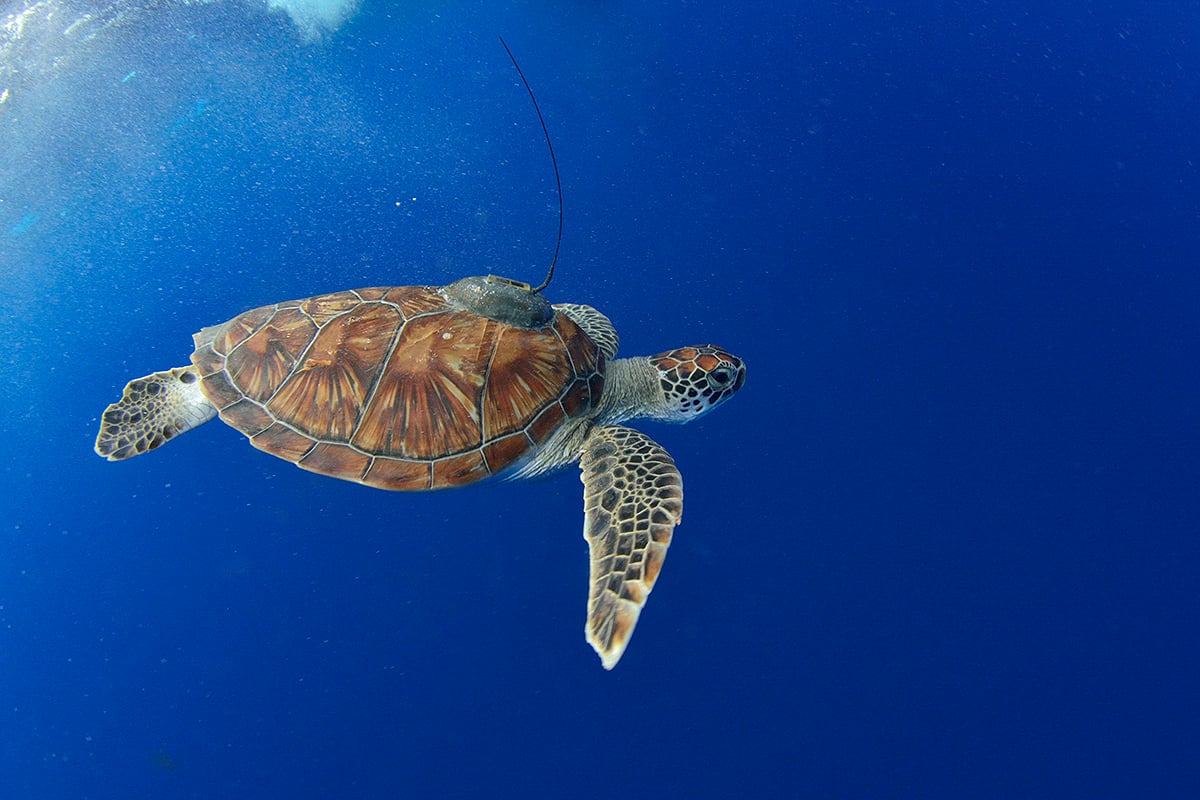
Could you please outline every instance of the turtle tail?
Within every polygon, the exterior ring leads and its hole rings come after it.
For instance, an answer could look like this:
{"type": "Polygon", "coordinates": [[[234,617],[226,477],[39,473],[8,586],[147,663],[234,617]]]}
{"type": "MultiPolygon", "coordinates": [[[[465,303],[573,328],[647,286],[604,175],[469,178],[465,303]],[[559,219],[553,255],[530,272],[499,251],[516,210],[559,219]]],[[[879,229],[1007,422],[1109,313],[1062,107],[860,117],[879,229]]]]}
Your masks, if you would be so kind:
{"type": "Polygon", "coordinates": [[[95,445],[95,453],[112,461],[123,460],[154,449],[178,435],[194,428],[213,418],[217,412],[202,391],[200,377],[194,367],[189,366],[151,374],[131,381],[125,387],[122,398],[104,411],[95,445]]]}

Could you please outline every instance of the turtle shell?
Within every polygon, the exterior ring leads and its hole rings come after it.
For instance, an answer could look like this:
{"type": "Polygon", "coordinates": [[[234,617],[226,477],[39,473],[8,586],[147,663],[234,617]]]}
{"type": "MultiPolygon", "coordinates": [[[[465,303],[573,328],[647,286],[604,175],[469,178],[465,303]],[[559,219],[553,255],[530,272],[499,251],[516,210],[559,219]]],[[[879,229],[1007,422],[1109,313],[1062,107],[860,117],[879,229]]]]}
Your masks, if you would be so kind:
{"type": "Polygon", "coordinates": [[[327,294],[254,309],[196,334],[192,361],[202,377],[201,387],[225,422],[245,434],[257,448],[314,472],[389,490],[430,490],[469,484],[521,465],[569,421],[590,415],[603,389],[604,357],[594,342],[565,314],[556,311],[545,325],[519,328],[464,309],[449,301],[437,287],[411,286],[373,288],[327,294]]]}

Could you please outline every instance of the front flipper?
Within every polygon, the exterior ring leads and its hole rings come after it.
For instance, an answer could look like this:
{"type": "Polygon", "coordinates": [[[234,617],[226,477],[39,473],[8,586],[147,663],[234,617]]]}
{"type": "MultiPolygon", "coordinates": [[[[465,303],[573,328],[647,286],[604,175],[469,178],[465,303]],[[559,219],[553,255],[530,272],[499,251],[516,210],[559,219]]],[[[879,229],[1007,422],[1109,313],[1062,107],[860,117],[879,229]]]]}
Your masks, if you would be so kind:
{"type": "Polygon", "coordinates": [[[201,390],[201,380],[194,367],[189,366],[151,374],[128,383],[119,402],[109,405],[102,416],[100,429],[95,444],[95,452],[111,461],[122,460],[144,453],[213,418],[218,412],[201,390]]]}
{"type": "Polygon", "coordinates": [[[585,511],[584,534],[590,549],[590,586],[586,638],[600,656],[605,669],[612,669],[624,652],[642,608],[658,576],[674,530],[682,515],[682,478],[671,456],[653,440],[636,430],[619,426],[605,426],[594,428],[585,441],[581,461],[585,511]]]}
{"type": "Polygon", "coordinates": [[[609,318],[591,306],[579,304],[560,303],[554,305],[553,308],[564,313],[580,327],[584,332],[600,349],[608,360],[614,359],[619,348],[619,337],[609,318]]]}

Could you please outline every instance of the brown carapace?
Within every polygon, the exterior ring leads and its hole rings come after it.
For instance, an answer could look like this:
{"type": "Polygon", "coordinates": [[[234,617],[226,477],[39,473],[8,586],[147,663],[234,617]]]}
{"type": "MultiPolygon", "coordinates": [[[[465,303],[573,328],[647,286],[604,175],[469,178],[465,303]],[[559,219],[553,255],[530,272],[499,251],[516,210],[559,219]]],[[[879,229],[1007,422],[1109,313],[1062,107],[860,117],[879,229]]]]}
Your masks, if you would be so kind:
{"type": "Polygon", "coordinates": [[[521,464],[569,420],[590,414],[603,392],[604,355],[567,314],[554,314],[545,325],[531,329],[515,326],[454,307],[435,287],[407,286],[338,292],[254,309],[196,334],[192,362],[200,376],[203,390],[225,422],[248,436],[256,447],[314,472],[390,490],[425,490],[461,486],[504,472],[521,464]]]}

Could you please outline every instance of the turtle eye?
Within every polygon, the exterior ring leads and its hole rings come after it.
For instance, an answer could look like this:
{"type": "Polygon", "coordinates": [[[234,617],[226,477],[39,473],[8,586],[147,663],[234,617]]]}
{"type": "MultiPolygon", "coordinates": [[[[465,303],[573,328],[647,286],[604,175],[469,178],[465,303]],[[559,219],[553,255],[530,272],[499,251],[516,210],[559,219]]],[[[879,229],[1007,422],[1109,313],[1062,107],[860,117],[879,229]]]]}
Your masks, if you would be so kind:
{"type": "Polygon", "coordinates": [[[731,384],[735,376],[735,372],[732,368],[725,366],[721,366],[708,373],[707,379],[710,386],[715,389],[721,389],[726,387],[731,384]]]}

